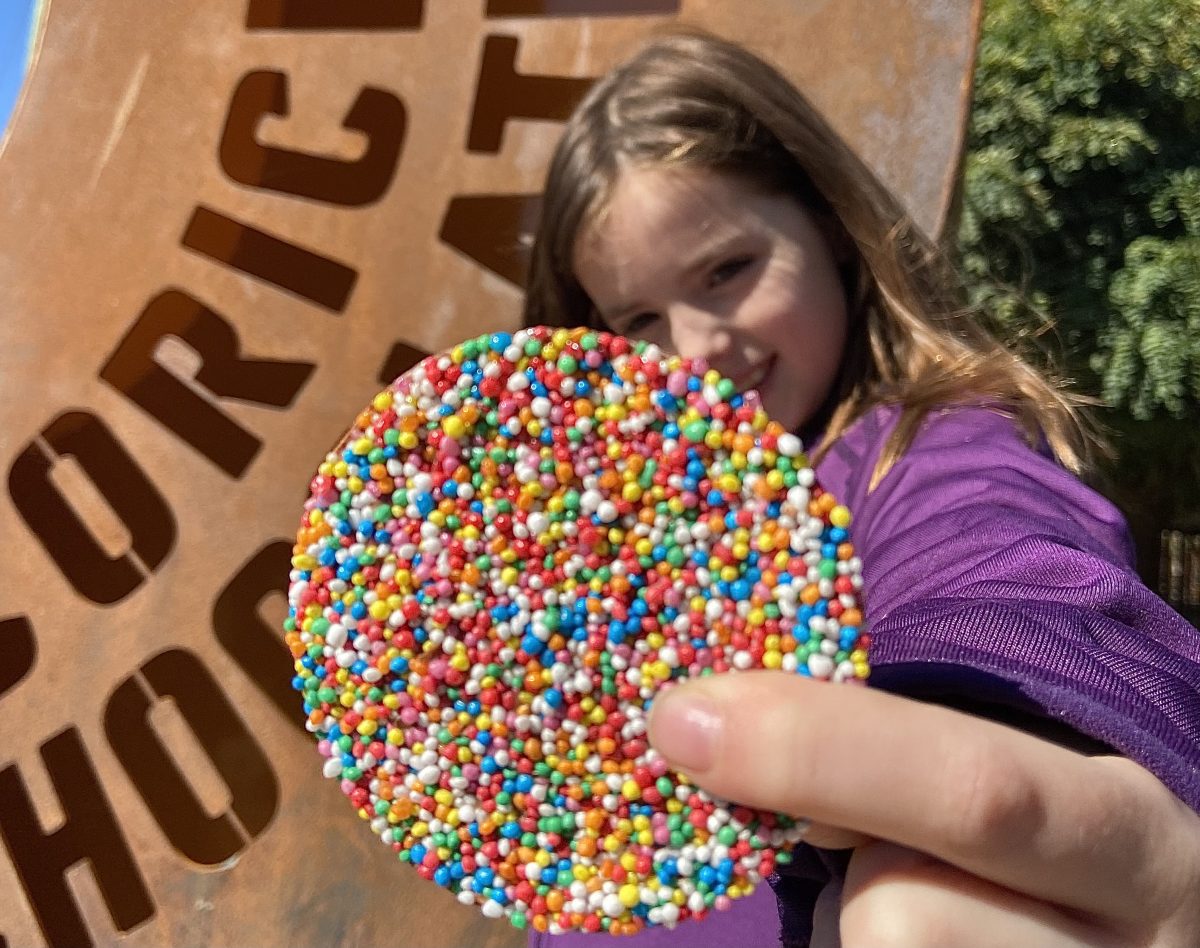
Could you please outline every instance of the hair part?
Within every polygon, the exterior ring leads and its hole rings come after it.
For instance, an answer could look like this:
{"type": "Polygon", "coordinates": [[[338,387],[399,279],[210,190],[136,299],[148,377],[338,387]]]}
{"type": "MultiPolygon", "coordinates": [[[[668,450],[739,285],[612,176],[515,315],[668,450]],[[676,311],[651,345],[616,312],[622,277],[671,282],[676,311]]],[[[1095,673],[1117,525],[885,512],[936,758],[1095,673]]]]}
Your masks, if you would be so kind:
{"type": "Polygon", "coordinates": [[[1061,464],[1079,474],[1102,444],[1082,414],[1088,399],[1070,393],[1061,381],[1041,373],[985,329],[979,313],[967,309],[957,276],[945,253],[922,233],[895,198],[808,101],[782,74],[742,46],[690,29],[657,37],[591,88],[568,123],[548,170],[540,225],[532,249],[524,324],[603,326],[573,271],[577,238],[605,210],[619,176],[627,169],[645,167],[697,168],[736,176],[757,188],[793,197],[844,235],[856,262],[844,268],[849,320],[847,346],[825,417],[825,435],[814,462],[864,413],[882,402],[902,406],[899,422],[883,449],[870,483],[873,488],[903,454],[931,409],[983,401],[1012,413],[1035,446],[1043,437],[1061,464]]]}

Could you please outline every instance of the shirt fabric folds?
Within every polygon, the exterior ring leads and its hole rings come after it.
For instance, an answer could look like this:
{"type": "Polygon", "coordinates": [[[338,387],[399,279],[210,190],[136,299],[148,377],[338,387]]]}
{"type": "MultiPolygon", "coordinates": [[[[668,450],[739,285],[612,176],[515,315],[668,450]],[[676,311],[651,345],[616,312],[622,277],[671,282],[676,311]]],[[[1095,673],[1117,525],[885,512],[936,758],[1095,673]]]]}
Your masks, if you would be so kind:
{"type": "MultiPolygon", "coordinates": [[[[819,482],[852,510],[851,538],[863,560],[865,615],[871,636],[871,687],[970,709],[995,709],[1087,737],[1141,764],[1191,807],[1200,812],[1200,633],[1144,586],[1134,571],[1132,544],[1123,518],[1110,503],[1027,443],[1013,419],[1000,411],[974,405],[930,413],[905,453],[872,492],[867,489],[878,457],[900,414],[895,406],[880,406],[867,413],[836,443],[816,469],[819,482]]],[[[828,880],[844,872],[846,856],[799,847],[793,866],[767,886],[708,918],[620,939],[631,948],[808,945],[814,900],[828,880]]],[[[548,935],[534,932],[529,943],[536,948],[593,948],[609,939],[602,935],[548,935]]]]}

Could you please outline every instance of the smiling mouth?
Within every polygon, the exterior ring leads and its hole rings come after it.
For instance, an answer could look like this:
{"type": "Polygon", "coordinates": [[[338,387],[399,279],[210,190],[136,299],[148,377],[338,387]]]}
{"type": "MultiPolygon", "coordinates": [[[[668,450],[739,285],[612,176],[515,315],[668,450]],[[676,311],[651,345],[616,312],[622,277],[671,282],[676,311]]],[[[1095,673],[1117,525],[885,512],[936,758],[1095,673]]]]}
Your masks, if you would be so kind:
{"type": "Polygon", "coordinates": [[[735,380],[735,387],[742,393],[752,389],[757,390],[765,383],[774,368],[776,357],[772,356],[735,380]]]}

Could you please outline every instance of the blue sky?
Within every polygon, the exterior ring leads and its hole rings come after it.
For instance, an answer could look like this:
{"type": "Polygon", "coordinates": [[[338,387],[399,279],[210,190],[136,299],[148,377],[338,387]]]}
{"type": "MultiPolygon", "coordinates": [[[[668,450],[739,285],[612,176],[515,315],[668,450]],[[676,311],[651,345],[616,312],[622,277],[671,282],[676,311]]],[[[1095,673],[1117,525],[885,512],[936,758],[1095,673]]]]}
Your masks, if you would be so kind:
{"type": "Polygon", "coordinates": [[[0,133],[6,126],[20,89],[27,64],[29,38],[36,0],[0,0],[0,133]]]}

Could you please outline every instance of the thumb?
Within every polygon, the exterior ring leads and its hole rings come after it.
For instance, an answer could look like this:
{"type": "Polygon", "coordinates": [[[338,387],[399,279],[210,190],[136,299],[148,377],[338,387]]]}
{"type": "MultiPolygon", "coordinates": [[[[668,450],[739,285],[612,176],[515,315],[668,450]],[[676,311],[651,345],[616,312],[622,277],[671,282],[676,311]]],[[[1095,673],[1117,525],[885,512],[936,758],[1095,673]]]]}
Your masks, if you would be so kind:
{"type": "Polygon", "coordinates": [[[826,726],[853,712],[868,692],[861,688],[837,686],[775,671],[749,671],[688,680],[666,691],[654,700],[647,728],[650,742],[669,764],[713,795],[754,807],[806,817],[823,817],[812,810],[822,808],[821,775],[845,770],[857,755],[855,748],[832,746],[828,739],[846,726],[826,726]]]}

